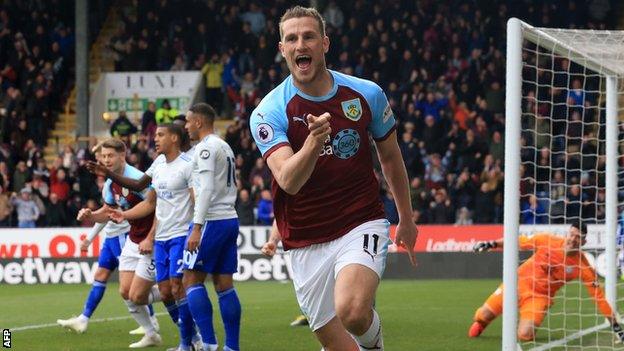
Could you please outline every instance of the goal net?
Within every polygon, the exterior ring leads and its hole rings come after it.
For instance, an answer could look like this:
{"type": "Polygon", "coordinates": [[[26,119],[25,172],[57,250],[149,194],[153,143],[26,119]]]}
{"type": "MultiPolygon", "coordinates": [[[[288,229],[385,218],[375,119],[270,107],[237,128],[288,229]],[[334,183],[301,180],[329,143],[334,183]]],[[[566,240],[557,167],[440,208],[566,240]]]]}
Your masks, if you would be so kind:
{"type": "Polygon", "coordinates": [[[583,254],[597,273],[597,281],[606,294],[606,299],[614,310],[623,309],[624,285],[620,283],[617,236],[618,215],[622,212],[618,205],[624,191],[624,177],[619,177],[619,151],[624,144],[619,132],[622,126],[624,99],[624,31],[605,31],[534,28],[516,19],[508,21],[507,56],[506,145],[505,156],[504,283],[503,350],[624,350],[624,346],[617,343],[609,324],[590,294],[592,283],[578,279],[567,280],[583,271],[580,262],[556,260],[553,246],[557,239],[550,239],[528,252],[520,254],[519,235],[531,236],[545,232],[557,237],[566,237],[571,222],[580,220],[588,225],[587,243],[583,247],[583,254]],[[539,265],[534,266],[530,277],[522,276],[518,285],[518,266],[528,257],[540,249],[548,251],[539,265]],[[519,319],[528,317],[539,322],[533,341],[519,342],[517,334],[519,319]],[[560,285],[563,285],[551,299],[546,296],[560,285]],[[534,294],[537,298],[529,302],[526,293],[534,294]],[[542,308],[544,297],[551,305],[542,308]]]}

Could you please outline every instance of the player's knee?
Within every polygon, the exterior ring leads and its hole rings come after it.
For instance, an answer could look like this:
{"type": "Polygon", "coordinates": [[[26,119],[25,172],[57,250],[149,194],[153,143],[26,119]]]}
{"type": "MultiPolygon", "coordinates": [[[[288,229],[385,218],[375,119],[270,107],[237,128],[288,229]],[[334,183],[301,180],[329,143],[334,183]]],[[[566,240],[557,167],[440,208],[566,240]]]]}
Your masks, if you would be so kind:
{"type": "Polygon", "coordinates": [[[94,276],[94,280],[102,282],[106,282],[109,278],[111,271],[107,269],[102,268],[98,268],[94,276]]]}
{"type": "Polygon", "coordinates": [[[172,282],[171,287],[171,294],[174,298],[178,300],[184,298],[185,294],[185,291],[182,286],[181,282],[177,281],[176,282],[172,282]]]}
{"type": "Polygon", "coordinates": [[[228,290],[232,288],[233,288],[233,283],[231,279],[226,279],[224,278],[222,279],[217,278],[212,280],[214,285],[215,291],[220,292],[228,290]]]}
{"type": "Polygon", "coordinates": [[[477,311],[474,317],[474,321],[479,322],[488,323],[495,319],[496,315],[485,305],[480,308],[477,311]]]}
{"type": "Polygon", "coordinates": [[[522,341],[531,341],[533,340],[535,336],[534,329],[531,327],[526,326],[522,326],[518,329],[518,333],[517,335],[519,340],[522,341]]]}
{"type": "Polygon", "coordinates": [[[134,303],[138,305],[144,305],[148,303],[148,298],[147,294],[143,294],[140,292],[134,291],[130,291],[129,296],[130,294],[130,300],[134,303]]]}
{"type": "Polygon", "coordinates": [[[119,292],[121,296],[124,300],[130,300],[130,297],[129,290],[121,286],[120,287],[119,292]]]}
{"type": "Polygon", "coordinates": [[[371,306],[358,299],[352,299],[338,304],[336,307],[336,312],[338,317],[346,329],[352,333],[359,334],[365,332],[370,322],[371,306]]]}

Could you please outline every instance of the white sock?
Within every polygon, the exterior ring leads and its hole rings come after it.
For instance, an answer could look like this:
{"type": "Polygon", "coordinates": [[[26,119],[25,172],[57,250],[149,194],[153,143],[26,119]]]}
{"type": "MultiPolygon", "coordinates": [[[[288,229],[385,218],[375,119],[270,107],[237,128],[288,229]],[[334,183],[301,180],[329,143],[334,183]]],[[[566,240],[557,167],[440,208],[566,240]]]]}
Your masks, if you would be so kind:
{"type": "Polygon", "coordinates": [[[352,335],[358,344],[360,351],[371,350],[383,350],[383,341],[381,325],[379,317],[376,311],[373,309],[373,319],[371,324],[369,328],[363,335],[358,336],[352,335]]]}
{"type": "Polygon", "coordinates": [[[146,335],[151,335],[156,334],[155,328],[150,317],[149,312],[147,305],[138,305],[130,300],[124,300],[127,306],[130,313],[135,320],[145,331],[146,335]]]}
{"type": "Polygon", "coordinates": [[[153,303],[162,301],[161,295],[157,285],[155,285],[151,287],[150,292],[148,298],[148,304],[153,304],[153,303]]]}
{"type": "Polygon", "coordinates": [[[80,321],[88,322],[89,321],[89,317],[86,316],[82,314],[77,317],[80,321]]]}

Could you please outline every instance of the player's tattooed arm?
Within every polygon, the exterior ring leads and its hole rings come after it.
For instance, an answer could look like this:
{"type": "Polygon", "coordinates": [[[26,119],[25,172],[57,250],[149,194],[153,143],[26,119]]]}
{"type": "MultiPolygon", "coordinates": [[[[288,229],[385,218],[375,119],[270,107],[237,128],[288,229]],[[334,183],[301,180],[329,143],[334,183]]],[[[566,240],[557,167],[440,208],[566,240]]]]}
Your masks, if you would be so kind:
{"type": "Polygon", "coordinates": [[[325,113],[320,116],[307,115],[308,127],[310,133],[306,139],[302,148],[296,153],[289,147],[281,147],[271,154],[267,159],[267,163],[280,187],[289,194],[293,195],[297,193],[309,179],[314,169],[321,150],[327,138],[331,132],[330,122],[331,117],[329,113],[325,113]]]}

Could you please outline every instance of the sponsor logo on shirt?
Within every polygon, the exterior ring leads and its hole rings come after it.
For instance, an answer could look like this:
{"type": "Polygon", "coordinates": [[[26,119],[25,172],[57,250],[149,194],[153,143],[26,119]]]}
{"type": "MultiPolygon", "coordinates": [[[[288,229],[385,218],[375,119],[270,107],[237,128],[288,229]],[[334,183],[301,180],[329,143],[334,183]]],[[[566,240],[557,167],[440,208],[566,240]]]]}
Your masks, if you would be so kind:
{"type": "Polygon", "coordinates": [[[210,157],[210,153],[209,150],[201,150],[199,155],[200,157],[200,158],[204,159],[208,159],[210,157]]]}
{"type": "Polygon", "coordinates": [[[266,144],[273,140],[274,132],[273,128],[268,124],[266,123],[259,123],[256,129],[256,138],[260,143],[265,144],[266,144]]]}
{"type": "Polygon", "coordinates": [[[349,119],[353,121],[358,121],[362,114],[362,110],[361,103],[359,98],[349,100],[341,102],[342,109],[345,116],[349,119]]]}
{"type": "Polygon", "coordinates": [[[333,140],[332,144],[333,148],[333,154],[339,158],[343,159],[347,159],[355,155],[359,149],[360,143],[360,137],[357,131],[353,129],[343,129],[337,133],[333,140]]]}
{"type": "Polygon", "coordinates": [[[296,116],[292,117],[292,118],[294,122],[299,122],[303,123],[307,128],[308,124],[307,122],[303,117],[297,116],[296,116]]]}
{"type": "Polygon", "coordinates": [[[390,104],[387,104],[386,108],[384,109],[383,116],[383,123],[386,123],[393,114],[390,104]]]}

